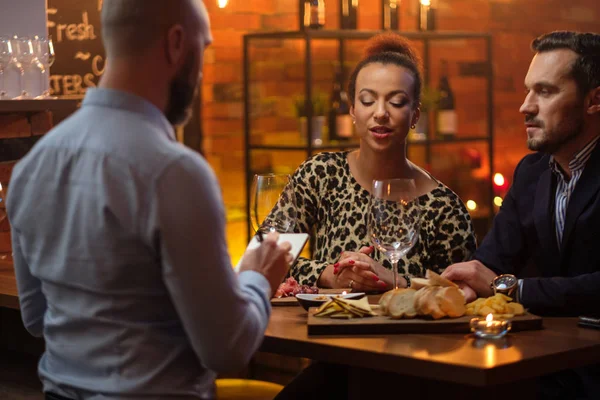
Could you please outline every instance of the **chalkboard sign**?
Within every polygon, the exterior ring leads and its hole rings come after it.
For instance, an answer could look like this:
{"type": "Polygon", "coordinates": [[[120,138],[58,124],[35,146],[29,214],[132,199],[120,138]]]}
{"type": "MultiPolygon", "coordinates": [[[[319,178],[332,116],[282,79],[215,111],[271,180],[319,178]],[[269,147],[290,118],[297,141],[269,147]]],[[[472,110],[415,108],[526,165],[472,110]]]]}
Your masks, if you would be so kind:
{"type": "Polygon", "coordinates": [[[50,87],[52,95],[74,97],[83,97],[87,88],[96,86],[104,70],[105,58],[105,52],[102,44],[100,26],[100,12],[103,0],[48,0],[47,16],[48,32],[53,41],[56,57],[54,64],[50,68],[50,87]]]}

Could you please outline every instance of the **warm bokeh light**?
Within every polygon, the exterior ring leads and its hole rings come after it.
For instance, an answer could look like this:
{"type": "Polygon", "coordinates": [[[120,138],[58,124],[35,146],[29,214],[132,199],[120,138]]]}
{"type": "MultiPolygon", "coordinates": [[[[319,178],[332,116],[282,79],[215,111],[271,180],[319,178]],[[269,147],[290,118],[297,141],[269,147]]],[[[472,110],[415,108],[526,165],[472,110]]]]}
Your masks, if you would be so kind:
{"type": "Polygon", "coordinates": [[[424,6],[430,6],[431,4],[431,0],[420,0],[421,4],[424,6]]]}
{"type": "Polygon", "coordinates": [[[486,366],[491,367],[496,365],[497,355],[497,351],[494,345],[492,344],[486,344],[484,348],[485,356],[485,362],[486,366]]]}
{"type": "Polygon", "coordinates": [[[217,0],[218,7],[221,8],[225,8],[227,5],[228,4],[228,0],[217,0]]]}
{"type": "Polygon", "coordinates": [[[493,178],[493,181],[496,186],[500,187],[504,186],[505,182],[505,180],[504,176],[500,173],[496,173],[493,178]]]}
{"type": "Polygon", "coordinates": [[[495,197],[494,198],[494,204],[499,207],[501,207],[503,202],[503,199],[501,197],[497,196],[495,197]]]}
{"type": "Polygon", "coordinates": [[[466,207],[469,208],[467,209],[472,211],[475,210],[477,208],[477,204],[476,202],[472,200],[468,200],[466,203],[466,207]]]}

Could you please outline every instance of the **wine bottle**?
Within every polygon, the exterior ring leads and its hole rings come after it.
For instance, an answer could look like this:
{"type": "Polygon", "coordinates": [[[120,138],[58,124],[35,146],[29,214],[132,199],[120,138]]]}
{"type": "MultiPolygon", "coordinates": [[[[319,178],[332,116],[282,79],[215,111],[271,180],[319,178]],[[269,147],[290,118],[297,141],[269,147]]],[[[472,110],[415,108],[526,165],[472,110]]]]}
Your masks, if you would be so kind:
{"type": "Polygon", "coordinates": [[[398,30],[399,26],[400,0],[382,0],[382,29],[389,30],[398,30]]]}
{"type": "Polygon", "coordinates": [[[435,9],[432,5],[430,0],[419,0],[418,20],[418,24],[419,30],[424,31],[432,31],[436,29],[435,22],[435,9]]]}
{"type": "Polygon", "coordinates": [[[323,27],[325,23],[325,5],[324,0],[304,0],[304,28],[318,29],[323,27]]]}
{"type": "Polygon", "coordinates": [[[340,0],[340,25],[341,29],[357,29],[357,16],[358,0],[340,0]]]}
{"type": "Polygon", "coordinates": [[[336,72],[330,102],[330,107],[328,119],[329,133],[330,140],[347,140],[351,138],[353,134],[353,126],[352,119],[349,113],[348,95],[346,91],[343,87],[343,75],[341,69],[338,68],[336,72]]]}
{"type": "Polygon", "coordinates": [[[454,138],[457,132],[457,117],[455,105],[454,95],[448,79],[448,61],[442,60],[440,80],[439,79],[438,89],[440,96],[437,109],[437,133],[440,138],[454,138]]]}

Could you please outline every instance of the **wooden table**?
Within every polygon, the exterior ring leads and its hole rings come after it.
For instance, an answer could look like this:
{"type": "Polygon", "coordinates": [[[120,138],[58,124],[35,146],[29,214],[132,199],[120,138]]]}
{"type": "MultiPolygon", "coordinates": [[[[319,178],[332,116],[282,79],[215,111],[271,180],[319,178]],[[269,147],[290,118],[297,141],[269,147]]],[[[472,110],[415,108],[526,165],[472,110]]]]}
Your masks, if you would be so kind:
{"type": "Polygon", "coordinates": [[[261,351],[307,358],[377,371],[464,385],[474,388],[485,388],[507,383],[522,382],[544,375],[566,369],[598,363],[600,359],[600,331],[576,327],[577,318],[544,318],[544,330],[510,333],[506,340],[486,341],[467,334],[408,334],[361,336],[307,336],[307,313],[301,307],[273,307],[272,314],[261,351]]]}

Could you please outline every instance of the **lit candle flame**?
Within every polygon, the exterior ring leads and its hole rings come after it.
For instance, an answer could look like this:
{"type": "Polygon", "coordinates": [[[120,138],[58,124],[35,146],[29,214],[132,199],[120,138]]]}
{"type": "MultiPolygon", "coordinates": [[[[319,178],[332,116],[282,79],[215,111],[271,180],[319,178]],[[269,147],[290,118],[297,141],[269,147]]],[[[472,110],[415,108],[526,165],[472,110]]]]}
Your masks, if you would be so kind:
{"type": "Polygon", "coordinates": [[[4,190],[3,189],[1,182],[0,185],[0,191],[4,190]]]}
{"type": "Polygon", "coordinates": [[[431,4],[431,0],[420,0],[421,4],[424,6],[430,6],[431,4]]]}
{"type": "Polygon", "coordinates": [[[347,293],[348,292],[344,291],[343,290],[342,295],[346,295],[347,293]]]}
{"type": "Polygon", "coordinates": [[[487,327],[491,327],[492,326],[493,318],[493,314],[491,313],[489,313],[486,318],[486,323],[487,327]]]}

